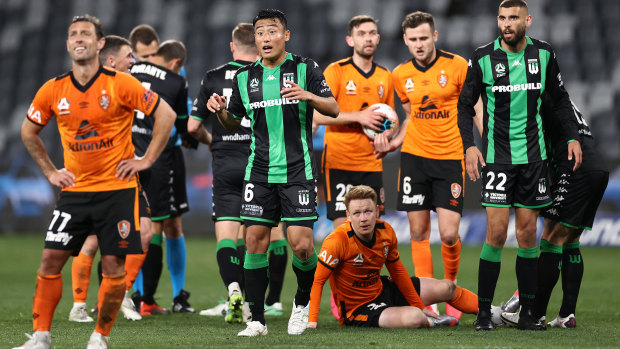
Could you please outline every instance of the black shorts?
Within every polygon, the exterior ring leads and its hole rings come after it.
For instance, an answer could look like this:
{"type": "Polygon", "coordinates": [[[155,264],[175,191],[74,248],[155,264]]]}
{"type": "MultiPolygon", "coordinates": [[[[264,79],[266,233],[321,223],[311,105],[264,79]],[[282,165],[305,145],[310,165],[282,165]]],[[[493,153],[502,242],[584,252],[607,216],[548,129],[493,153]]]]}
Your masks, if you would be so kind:
{"type": "Polygon", "coordinates": [[[317,189],[315,179],[310,181],[291,183],[271,183],[244,181],[243,192],[243,203],[241,209],[241,216],[246,226],[256,225],[277,226],[280,220],[290,225],[300,225],[307,226],[318,219],[318,214],[316,210],[317,202],[317,189]]]}
{"type": "Polygon", "coordinates": [[[463,160],[440,160],[421,157],[406,153],[401,153],[401,159],[399,177],[397,210],[402,211],[434,210],[438,207],[461,213],[463,208],[464,189],[464,169],[463,160]]]}
{"type": "Polygon", "coordinates": [[[213,206],[213,221],[220,221],[230,220],[234,221],[242,221],[240,214],[242,199],[243,182],[247,163],[247,154],[234,153],[228,152],[222,154],[220,150],[213,153],[213,160],[212,164],[213,172],[212,198],[213,206]]]}
{"type": "Polygon", "coordinates": [[[382,172],[360,172],[331,169],[326,169],[323,177],[325,192],[327,212],[327,218],[333,220],[337,218],[346,217],[346,208],[344,202],[344,195],[353,187],[359,185],[367,185],[374,189],[377,195],[379,209],[381,214],[385,214],[385,197],[383,185],[383,179],[382,172]]]}
{"type": "Polygon", "coordinates": [[[98,192],[75,192],[61,191],[45,239],[45,248],[60,250],[80,250],[87,236],[94,232],[97,236],[100,250],[102,255],[115,255],[138,254],[142,253],[139,226],[138,192],[136,188],[98,192]]]}
{"type": "Polygon", "coordinates": [[[549,178],[549,170],[547,161],[540,161],[527,164],[520,164],[516,165],[506,164],[488,164],[482,168],[481,177],[482,182],[481,199],[482,206],[495,207],[521,207],[533,209],[541,208],[552,204],[551,191],[551,182],[549,178]]]}
{"type": "MultiPolygon", "coordinates": [[[[379,327],[379,319],[382,312],[389,307],[402,306],[409,306],[409,304],[398,288],[396,284],[392,281],[391,277],[385,276],[381,276],[381,278],[383,289],[380,295],[373,300],[360,306],[352,313],[351,317],[345,319],[344,323],[349,326],[364,327],[379,327]]],[[[420,280],[416,277],[411,277],[415,289],[418,294],[420,294],[420,280]]],[[[346,314],[345,310],[341,309],[341,314],[346,314]]]]}
{"type": "Polygon", "coordinates": [[[183,154],[180,147],[174,147],[164,150],[158,159],[151,168],[139,173],[140,182],[147,195],[151,209],[151,220],[158,221],[177,216],[189,211],[189,207],[187,202],[186,181],[186,175],[183,154]]]}
{"type": "Polygon", "coordinates": [[[605,171],[579,171],[573,172],[572,169],[558,168],[555,174],[552,186],[553,205],[547,207],[541,211],[541,216],[557,221],[568,227],[576,229],[586,229],[591,230],[594,221],[595,215],[608,183],[609,176],[609,172],[605,171]]]}

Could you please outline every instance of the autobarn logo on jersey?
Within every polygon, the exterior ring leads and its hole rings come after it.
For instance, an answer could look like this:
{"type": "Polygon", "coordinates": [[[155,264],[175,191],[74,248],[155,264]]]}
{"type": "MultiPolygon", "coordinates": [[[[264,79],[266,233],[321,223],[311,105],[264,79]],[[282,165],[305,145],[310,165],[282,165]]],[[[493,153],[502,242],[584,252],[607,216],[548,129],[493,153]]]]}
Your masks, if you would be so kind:
{"type": "Polygon", "coordinates": [[[528,72],[533,75],[538,73],[539,71],[539,67],[538,60],[536,59],[528,59],[528,72]]]}
{"type": "Polygon", "coordinates": [[[457,183],[452,183],[451,186],[451,193],[453,197],[454,198],[456,199],[460,197],[462,190],[462,186],[457,183]]]}
{"type": "Polygon", "coordinates": [[[119,234],[122,239],[126,239],[129,235],[131,230],[131,225],[129,221],[125,220],[120,220],[122,221],[117,222],[117,229],[119,234]]]}
{"type": "Polygon", "coordinates": [[[448,84],[448,76],[443,69],[439,75],[438,74],[437,80],[439,85],[443,88],[448,84]]]}

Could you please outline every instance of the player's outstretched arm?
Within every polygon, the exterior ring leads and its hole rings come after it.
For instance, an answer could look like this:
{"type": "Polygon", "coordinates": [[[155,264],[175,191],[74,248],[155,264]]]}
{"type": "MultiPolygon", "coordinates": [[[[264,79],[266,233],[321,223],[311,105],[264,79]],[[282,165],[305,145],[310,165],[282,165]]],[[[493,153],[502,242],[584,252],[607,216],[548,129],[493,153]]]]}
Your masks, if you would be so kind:
{"type": "Polygon", "coordinates": [[[207,145],[210,145],[212,141],[212,136],[206,129],[202,123],[202,121],[194,118],[195,117],[190,117],[188,121],[188,131],[192,137],[193,137],[198,141],[207,145]]]}
{"type": "Polygon", "coordinates": [[[214,93],[207,102],[207,107],[209,110],[217,115],[218,119],[224,128],[229,131],[233,131],[237,129],[241,123],[241,119],[236,119],[226,108],[226,101],[225,97],[219,96],[218,94],[214,93]]]}
{"type": "Polygon", "coordinates": [[[25,119],[22,125],[21,132],[22,141],[31,156],[51,184],[61,188],[74,186],[75,175],[67,169],[63,168],[59,170],[54,166],[39,135],[43,127],[32,122],[27,119],[25,119]]]}
{"type": "Polygon", "coordinates": [[[282,97],[291,100],[307,101],[312,107],[320,113],[329,117],[335,118],[339,115],[340,109],[334,97],[322,97],[318,96],[313,93],[303,89],[297,84],[292,81],[286,81],[292,87],[286,87],[281,90],[282,97]]]}
{"type": "Polygon", "coordinates": [[[122,180],[133,178],[136,173],[151,167],[168,143],[169,137],[176,118],[176,114],[172,108],[161,98],[158,105],[152,116],[156,119],[155,120],[152,139],[143,157],[135,159],[125,159],[119,162],[117,166],[117,177],[122,180]]]}
{"type": "Polygon", "coordinates": [[[377,131],[380,130],[379,126],[380,126],[385,116],[381,113],[375,111],[381,107],[377,106],[373,107],[371,106],[361,111],[353,112],[340,112],[337,117],[330,117],[322,114],[315,110],[313,118],[314,122],[320,125],[340,125],[349,124],[357,122],[362,126],[368,127],[377,131]]]}

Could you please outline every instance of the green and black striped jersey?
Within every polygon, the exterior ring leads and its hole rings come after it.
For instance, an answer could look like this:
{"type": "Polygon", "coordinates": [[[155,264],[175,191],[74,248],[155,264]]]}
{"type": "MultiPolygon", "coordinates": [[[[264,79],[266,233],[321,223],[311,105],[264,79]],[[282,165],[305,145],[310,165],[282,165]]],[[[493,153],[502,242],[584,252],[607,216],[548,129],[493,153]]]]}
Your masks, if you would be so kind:
{"type": "Polygon", "coordinates": [[[313,60],[288,53],[285,60],[275,68],[268,68],[262,65],[261,60],[238,70],[233,82],[233,90],[227,110],[240,120],[245,116],[249,118],[252,132],[248,162],[244,180],[272,183],[284,183],[301,182],[315,179],[315,166],[312,159],[312,122],[313,108],[305,101],[289,100],[281,97],[282,88],[291,86],[286,81],[293,81],[309,92],[321,97],[332,97],[331,91],[325,80],[321,69],[313,60]]]}
{"type": "Polygon", "coordinates": [[[474,111],[473,107],[481,95],[483,103],[483,120],[482,153],[487,163],[506,164],[526,164],[547,159],[543,124],[540,112],[542,92],[547,91],[554,103],[555,116],[565,121],[559,124],[567,128],[567,134],[573,135],[577,139],[578,133],[572,116],[573,112],[569,97],[563,85],[559,68],[554,52],[549,44],[526,36],[527,43],[524,49],[517,53],[510,52],[502,48],[499,37],[493,42],[477,49],[470,60],[466,79],[458,103],[458,122],[465,150],[474,144],[472,131],[474,111]]]}

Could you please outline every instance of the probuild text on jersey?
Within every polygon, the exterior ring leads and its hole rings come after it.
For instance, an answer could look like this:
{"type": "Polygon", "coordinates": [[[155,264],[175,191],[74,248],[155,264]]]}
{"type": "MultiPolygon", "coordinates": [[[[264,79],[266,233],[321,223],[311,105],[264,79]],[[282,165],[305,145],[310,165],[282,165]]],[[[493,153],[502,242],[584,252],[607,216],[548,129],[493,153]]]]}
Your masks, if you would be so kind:
{"type": "Polygon", "coordinates": [[[298,104],[300,100],[294,100],[292,101],[285,98],[281,98],[277,99],[265,100],[258,102],[253,102],[249,104],[249,105],[252,110],[260,108],[270,107],[275,106],[293,104],[298,104]]]}
{"type": "Polygon", "coordinates": [[[538,82],[540,83],[529,83],[523,84],[507,85],[493,86],[492,88],[492,92],[510,92],[526,90],[541,90],[542,86],[542,83],[538,82]]]}

